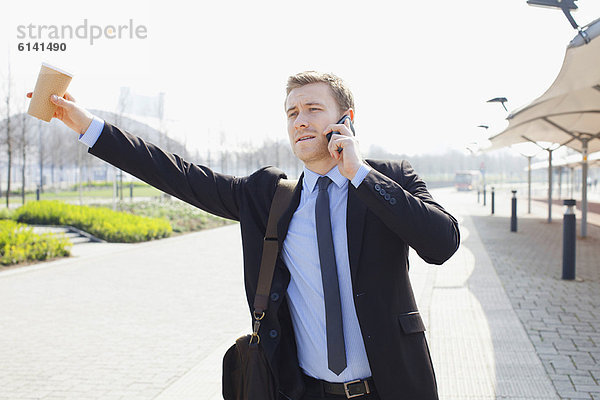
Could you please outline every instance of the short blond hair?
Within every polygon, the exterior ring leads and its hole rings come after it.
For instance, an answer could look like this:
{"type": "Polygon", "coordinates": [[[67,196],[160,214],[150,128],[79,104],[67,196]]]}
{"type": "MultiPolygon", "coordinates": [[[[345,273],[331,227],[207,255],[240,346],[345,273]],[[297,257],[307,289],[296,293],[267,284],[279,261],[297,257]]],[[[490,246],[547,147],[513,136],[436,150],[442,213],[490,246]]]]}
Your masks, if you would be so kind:
{"type": "Polygon", "coordinates": [[[340,112],[344,112],[350,108],[354,109],[354,98],[352,93],[349,88],[343,80],[337,76],[331,73],[322,73],[315,71],[304,71],[289,77],[287,82],[286,93],[286,100],[292,90],[309,84],[318,83],[324,83],[329,86],[338,105],[340,112]]]}

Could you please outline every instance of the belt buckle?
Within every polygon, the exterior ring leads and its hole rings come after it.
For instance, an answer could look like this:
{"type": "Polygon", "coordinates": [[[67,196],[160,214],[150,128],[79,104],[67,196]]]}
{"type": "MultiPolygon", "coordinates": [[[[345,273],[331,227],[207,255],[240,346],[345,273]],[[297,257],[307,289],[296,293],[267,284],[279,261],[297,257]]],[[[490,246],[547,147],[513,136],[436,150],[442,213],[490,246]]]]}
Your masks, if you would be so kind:
{"type": "Polygon", "coordinates": [[[349,399],[367,394],[370,394],[370,389],[367,381],[366,380],[362,381],[360,379],[358,380],[351,381],[343,384],[346,397],[349,399]],[[361,393],[352,394],[351,395],[349,386],[354,384],[361,383],[361,382],[365,382],[363,386],[366,391],[365,391],[361,393]]]}

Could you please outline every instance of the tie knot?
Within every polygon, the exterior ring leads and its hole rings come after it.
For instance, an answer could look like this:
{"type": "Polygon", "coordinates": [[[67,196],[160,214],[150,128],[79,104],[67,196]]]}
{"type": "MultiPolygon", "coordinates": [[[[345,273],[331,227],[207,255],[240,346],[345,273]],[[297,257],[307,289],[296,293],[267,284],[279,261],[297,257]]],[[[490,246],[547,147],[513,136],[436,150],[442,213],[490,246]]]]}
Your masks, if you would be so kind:
{"type": "Polygon", "coordinates": [[[323,176],[319,178],[317,182],[319,190],[319,191],[323,190],[327,190],[328,187],[331,183],[332,182],[330,178],[326,176],[323,176]]]}

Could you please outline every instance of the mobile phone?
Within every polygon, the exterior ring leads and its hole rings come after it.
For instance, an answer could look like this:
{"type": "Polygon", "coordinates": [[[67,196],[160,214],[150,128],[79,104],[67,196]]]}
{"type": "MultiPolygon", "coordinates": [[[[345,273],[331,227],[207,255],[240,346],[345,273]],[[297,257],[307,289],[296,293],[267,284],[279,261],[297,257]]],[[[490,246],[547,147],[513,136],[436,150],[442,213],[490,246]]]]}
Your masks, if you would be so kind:
{"type": "MultiPolygon", "coordinates": [[[[335,124],[343,124],[347,118],[349,120],[350,128],[354,136],[355,134],[355,130],[352,121],[348,115],[343,115],[339,121],[335,124]]],[[[325,135],[327,136],[328,143],[331,140],[332,134],[340,134],[340,132],[338,131],[333,131],[325,135]]]]}

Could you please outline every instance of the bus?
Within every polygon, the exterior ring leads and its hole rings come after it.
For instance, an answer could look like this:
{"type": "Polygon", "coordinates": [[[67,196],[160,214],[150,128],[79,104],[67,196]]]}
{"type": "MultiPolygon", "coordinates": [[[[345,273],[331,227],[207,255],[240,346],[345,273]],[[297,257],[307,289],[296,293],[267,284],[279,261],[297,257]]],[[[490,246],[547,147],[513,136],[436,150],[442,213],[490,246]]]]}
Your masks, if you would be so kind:
{"type": "Polygon", "coordinates": [[[477,170],[472,170],[468,171],[459,171],[455,173],[455,177],[454,181],[456,189],[460,191],[482,190],[483,184],[483,177],[481,172],[477,170]]]}

